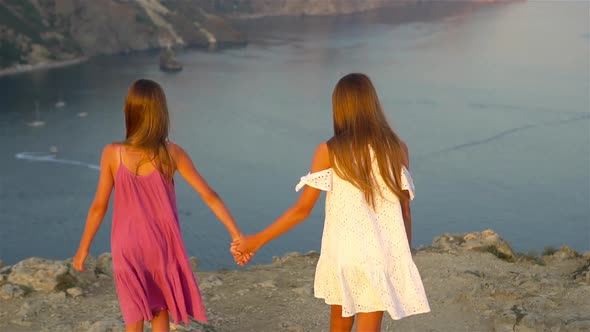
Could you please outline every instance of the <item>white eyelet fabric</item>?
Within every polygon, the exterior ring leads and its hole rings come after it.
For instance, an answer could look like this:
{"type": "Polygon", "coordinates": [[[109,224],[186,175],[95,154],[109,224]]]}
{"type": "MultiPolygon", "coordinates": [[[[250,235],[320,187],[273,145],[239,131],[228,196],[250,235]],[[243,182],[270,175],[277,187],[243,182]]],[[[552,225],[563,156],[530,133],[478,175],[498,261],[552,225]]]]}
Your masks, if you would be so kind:
{"type": "Polygon", "coordinates": [[[404,166],[402,166],[401,179],[402,184],[401,186],[403,190],[408,190],[410,195],[410,200],[413,200],[415,196],[415,188],[412,177],[411,176],[408,169],[404,166]]]}
{"type": "Polygon", "coordinates": [[[308,175],[301,177],[300,181],[294,190],[298,191],[306,185],[311,186],[311,187],[325,191],[331,191],[332,187],[332,170],[333,169],[329,168],[318,172],[308,173],[308,175]]]}
{"type": "MultiPolygon", "coordinates": [[[[390,191],[381,177],[375,161],[373,171],[377,176],[381,194],[375,197],[375,209],[371,208],[361,191],[329,169],[303,176],[296,190],[306,185],[327,191],[325,210],[326,215],[321,247],[321,253],[316,270],[314,288],[315,296],[332,305],[341,305],[343,317],[349,317],[361,312],[387,311],[393,319],[399,319],[411,315],[429,312],[430,309],[419,273],[413,261],[407,239],[400,202],[397,196],[390,191]]],[[[401,176],[403,189],[409,191],[412,200],[415,194],[414,185],[409,171],[404,167],[401,176]]]]}

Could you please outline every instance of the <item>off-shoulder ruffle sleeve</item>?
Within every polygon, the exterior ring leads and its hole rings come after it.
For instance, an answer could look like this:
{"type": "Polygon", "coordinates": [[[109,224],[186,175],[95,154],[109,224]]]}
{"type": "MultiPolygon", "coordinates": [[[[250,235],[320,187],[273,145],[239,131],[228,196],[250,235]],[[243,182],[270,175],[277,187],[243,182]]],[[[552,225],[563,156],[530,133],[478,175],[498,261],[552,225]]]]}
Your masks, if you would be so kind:
{"type": "Polygon", "coordinates": [[[410,200],[413,200],[415,196],[415,187],[413,181],[413,180],[408,169],[404,166],[402,167],[401,178],[401,182],[402,182],[401,186],[402,190],[408,190],[410,194],[410,200]]]}
{"type": "Polygon", "coordinates": [[[332,191],[332,170],[333,169],[329,168],[324,170],[312,173],[309,173],[305,176],[301,177],[300,181],[294,190],[298,191],[306,185],[311,186],[311,187],[325,191],[332,191]]]}

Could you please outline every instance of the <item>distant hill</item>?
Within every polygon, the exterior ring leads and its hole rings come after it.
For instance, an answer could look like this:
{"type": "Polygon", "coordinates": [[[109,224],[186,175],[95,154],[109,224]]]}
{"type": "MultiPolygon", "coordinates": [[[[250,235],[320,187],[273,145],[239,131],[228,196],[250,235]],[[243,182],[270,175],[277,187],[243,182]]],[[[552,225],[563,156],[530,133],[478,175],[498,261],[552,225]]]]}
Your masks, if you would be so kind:
{"type": "MultiPolygon", "coordinates": [[[[418,3],[443,0],[83,0],[0,0],[0,74],[9,70],[38,65],[65,62],[96,55],[122,53],[175,46],[202,46],[246,43],[245,36],[232,27],[231,19],[244,19],[273,16],[337,15],[354,13],[388,7],[402,7],[418,3]]],[[[511,0],[465,0],[469,2],[494,2],[511,0]]]]}
{"type": "Polygon", "coordinates": [[[415,4],[432,2],[441,3],[493,3],[501,2],[522,1],[520,0],[195,0],[202,8],[208,12],[218,15],[231,18],[256,18],[270,16],[324,16],[349,14],[386,8],[404,7],[415,4]]]}
{"type": "Polygon", "coordinates": [[[0,0],[0,69],[17,65],[46,63],[71,60],[83,56],[120,53],[173,46],[207,46],[213,43],[220,44],[243,43],[244,37],[232,28],[225,19],[204,10],[197,1],[171,0],[162,1],[154,0],[137,0],[133,1],[113,0],[95,0],[89,1],[67,0],[0,0]]]}
{"type": "Polygon", "coordinates": [[[415,3],[424,0],[208,0],[201,0],[200,3],[206,10],[219,15],[238,18],[252,18],[268,16],[298,16],[307,15],[311,16],[326,15],[338,15],[355,13],[387,7],[404,6],[410,3],[415,3]]]}

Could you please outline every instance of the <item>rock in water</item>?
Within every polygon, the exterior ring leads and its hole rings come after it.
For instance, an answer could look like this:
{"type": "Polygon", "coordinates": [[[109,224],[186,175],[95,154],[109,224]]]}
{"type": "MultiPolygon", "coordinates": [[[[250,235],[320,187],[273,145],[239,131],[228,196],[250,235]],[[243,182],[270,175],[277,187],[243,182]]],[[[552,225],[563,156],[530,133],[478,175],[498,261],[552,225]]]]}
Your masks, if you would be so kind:
{"type": "Polygon", "coordinates": [[[175,56],[175,54],[172,49],[168,48],[163,50],[162,51],[160,55],[160,69],[163,71],[170,72],[174,72],[181,71],[183,67],[182,66],[177,60],[175,56]]]}

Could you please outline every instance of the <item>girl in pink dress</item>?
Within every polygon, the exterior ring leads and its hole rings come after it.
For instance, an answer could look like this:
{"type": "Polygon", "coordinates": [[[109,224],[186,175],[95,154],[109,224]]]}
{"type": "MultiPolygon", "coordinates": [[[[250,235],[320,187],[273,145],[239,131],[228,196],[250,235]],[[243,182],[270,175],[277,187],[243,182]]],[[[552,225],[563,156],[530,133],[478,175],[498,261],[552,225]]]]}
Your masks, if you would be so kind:
{"type": "Polygon", "coordinates": [[[109,144],[104,148],[101,159],[100,176],[95,198],[90,208],[79,248],[73,260],[74,268],[80,271],[86,270],[83,265],[94,237],[105,215],[113,187],[115,191],[111,244],[115,285],[127,331],[143,331],[143,321],[151,321],[153,331],[169,331],[169,311],[175,323],[189,321],[189,316],[204,322],[206,318],[198,286],[189,264],[179,225],[173,176],[177,171],[201,196],[214,213],[227,228],[233,240],[241,238],[241,233],[224,203],[201,176],[184,150],[168,140],[169,118],[164,92],[156,82],[142,79],[135,82],[129,90],[125,105],[126,138],[124,142],[109,144]]]}

